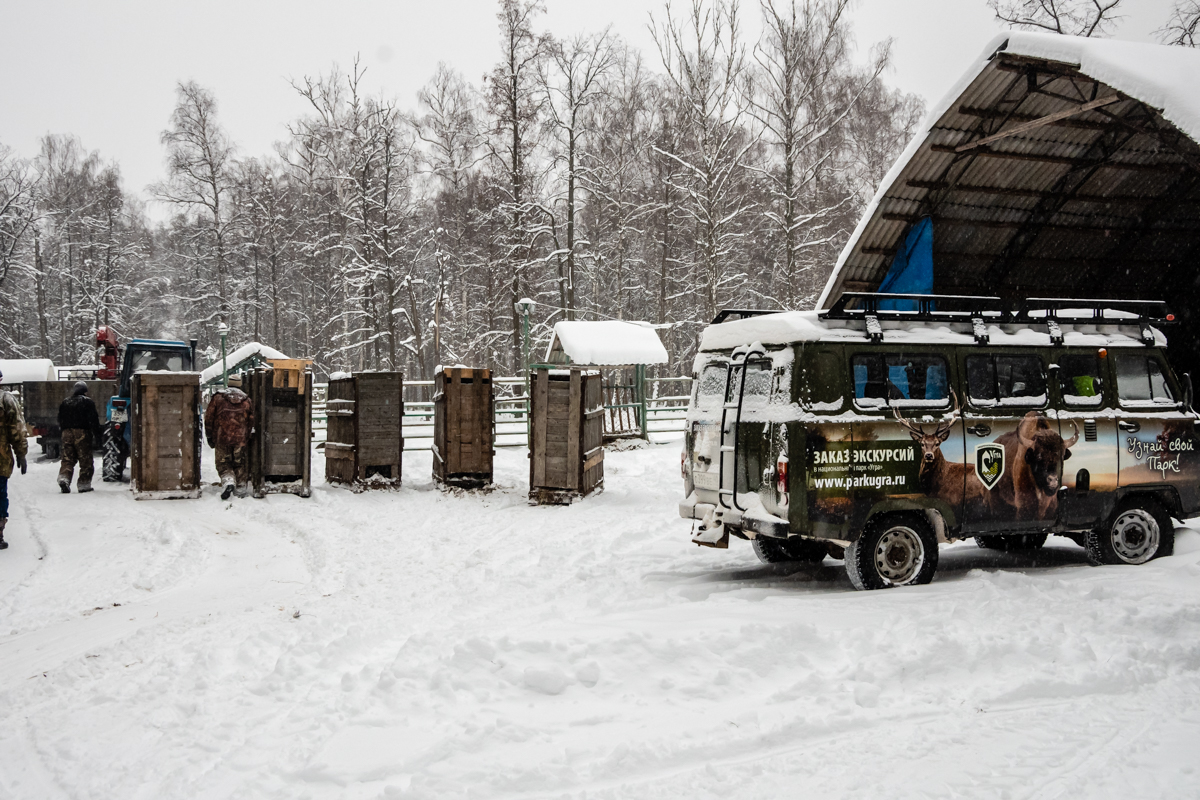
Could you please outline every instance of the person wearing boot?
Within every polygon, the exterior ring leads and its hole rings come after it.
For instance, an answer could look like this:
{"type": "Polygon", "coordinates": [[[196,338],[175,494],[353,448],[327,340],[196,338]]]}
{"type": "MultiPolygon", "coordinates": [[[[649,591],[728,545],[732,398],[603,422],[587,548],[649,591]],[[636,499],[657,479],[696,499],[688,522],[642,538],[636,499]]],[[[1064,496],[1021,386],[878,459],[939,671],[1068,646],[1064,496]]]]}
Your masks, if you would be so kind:
{"type": "Polygon", "coordinates": [[[61,460],[58,481],[62,493],[69,493],[76,463],[79,463],[78,493],[92,492],[91,482],[94,474],[93,442],[101,440],[101,431],[95,402],[89,397],[87,384],[79,380],[74,386],[72,396],[63,401],[58,411],[58,421],[61,432],[61,460]]]}
{"type": "Polygon", "coordinates": [[[239,497],[246,497],[247,491],[249,446],[253,429],[254,418],[252,405],[248,396],[235,386],[216,389],[205,412],[204,425],[206,440],[215,452],[216,467],[223,486],[221,500],[227,500],[236,490],[239,497]]]}
{"type": "MultiPolygon", "coordinates": [[[[21,474],[26,474],[28,445],[26,428],[20,406],[15,397],[9,392],[0,390],[0,550],[6,549],[8,545],[4,538],[4,532],[8,519],[9,503],[7,485],[15,466],[19,467],[21,474]]],[[[4,375],[0,371],[0,380],[4,375]]]]}

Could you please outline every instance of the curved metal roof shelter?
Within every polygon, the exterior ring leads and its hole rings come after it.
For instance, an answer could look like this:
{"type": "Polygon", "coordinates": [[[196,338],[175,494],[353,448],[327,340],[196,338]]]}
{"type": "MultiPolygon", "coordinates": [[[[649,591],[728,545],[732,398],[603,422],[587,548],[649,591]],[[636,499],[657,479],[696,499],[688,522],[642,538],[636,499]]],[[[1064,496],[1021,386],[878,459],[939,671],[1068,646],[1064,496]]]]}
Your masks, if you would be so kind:
{"type": "Polygon", "coordinates": [[[1136,298],[1168,300],[1184,324],[1169,332],[1174,348],[1188,353],[1187,366],[1200,364],[1195,307],[1200,294],[1200,52],[1183,48],[1049,35],[1011,33],[998,38],[926,120],[926,132],[915,139],[893,167],[844,250],[818,305],[828,309],[844,291],[877,291],[910,226],[927,215],[933,219],[934,293],[1030,297],[1136,298]]]}

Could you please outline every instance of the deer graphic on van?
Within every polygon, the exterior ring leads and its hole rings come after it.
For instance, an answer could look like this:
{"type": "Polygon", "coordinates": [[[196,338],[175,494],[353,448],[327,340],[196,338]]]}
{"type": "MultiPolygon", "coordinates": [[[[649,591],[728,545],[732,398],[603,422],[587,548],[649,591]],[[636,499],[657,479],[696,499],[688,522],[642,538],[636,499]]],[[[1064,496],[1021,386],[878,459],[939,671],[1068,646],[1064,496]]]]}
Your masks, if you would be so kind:
{"type": "Polygon", "coordinates": [[[951,390],[953,405],[949,418],[940,422],[932,432],[926,432],[923,426],[902,417],[897,406],[893,406],[894,417],[901,426],[921,448],[921,458],[918,476],[918,487],[928,496],[945,501],[954,507],[965,503],[982,503],[984,496],[984,487],[970,469],[963,463],[948,461],[941,451],[941,444],[948,439],[961,415],[961,407],[956,393],[951,390]]]}

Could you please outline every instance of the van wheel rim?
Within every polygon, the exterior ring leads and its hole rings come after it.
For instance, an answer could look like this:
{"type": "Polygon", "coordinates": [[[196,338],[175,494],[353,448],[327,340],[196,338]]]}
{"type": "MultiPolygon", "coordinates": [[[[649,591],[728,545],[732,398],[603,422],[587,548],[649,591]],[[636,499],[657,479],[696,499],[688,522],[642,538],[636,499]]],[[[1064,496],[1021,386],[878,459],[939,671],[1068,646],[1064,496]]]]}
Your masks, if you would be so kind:
{"type": "Polygon", "coordinates": [[[1158,523],[1152,514],[1142,509],[1131,509],[1122,513],[1113,524],[1111,534],[1113,548],[1118,557],[1123,561],[1130,564],[1141,564],[1151,559],[1157,551],[1161,537],[1158,523]]]}
{"type": "Polygon", "coordinates": [[[874,561],[876,569],[881,578],[893,585],[903,585],[915,579],[920,572],[924,562],[924,549],[919,535],[910,528],[899,526],[887,530],[877,543],[874,554],[874,561]]]}

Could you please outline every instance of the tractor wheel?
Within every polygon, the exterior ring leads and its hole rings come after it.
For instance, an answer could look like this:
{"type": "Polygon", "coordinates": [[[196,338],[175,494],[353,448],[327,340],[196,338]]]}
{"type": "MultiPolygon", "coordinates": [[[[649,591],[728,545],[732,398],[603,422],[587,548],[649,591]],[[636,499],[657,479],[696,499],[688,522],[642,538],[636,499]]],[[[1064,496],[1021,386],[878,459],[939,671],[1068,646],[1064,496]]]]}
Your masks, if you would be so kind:
{"type": "Polygon", "coordinates": [[[102,478],[104,482],[118,482],[122,480],[125,464],[124,443],[119,434],[116,434],[111,427],[105,430],[103,447],[102,478]]]}

